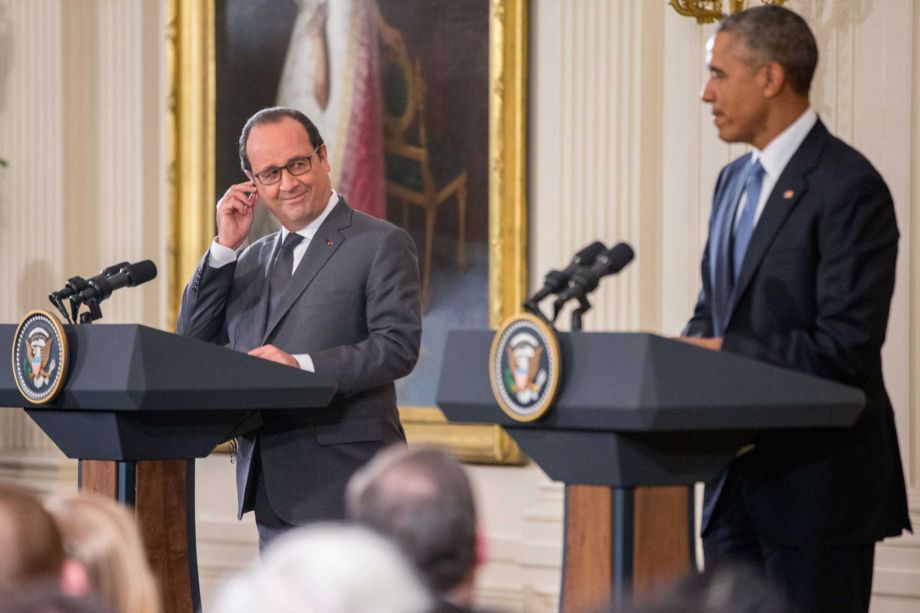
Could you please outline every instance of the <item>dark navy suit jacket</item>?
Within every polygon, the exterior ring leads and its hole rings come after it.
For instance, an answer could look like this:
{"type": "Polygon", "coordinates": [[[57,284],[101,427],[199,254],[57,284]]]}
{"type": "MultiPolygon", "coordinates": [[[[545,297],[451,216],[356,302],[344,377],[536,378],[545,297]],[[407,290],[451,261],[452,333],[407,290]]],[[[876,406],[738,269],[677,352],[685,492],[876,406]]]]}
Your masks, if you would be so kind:
{"type": "MultiPolygon", "coordinates": [[[[852,428],[764,432],[755,439],[755,448],[728,469],[744,481],[744,503],[761,539],[776,545],[838,545],[873,542],[910,528],[905,489],[892,408],[883,382],[881,357],[895,278],[898,232],[892,199],[884,180],[861,154],[830,134],[819,119],[776,182],[753,233],[736,285],[730,290],[731,232],[751,155],[745,155],[723,168],[715,189],[708,241],[702,263],[703,287],[693,316],[683,333],[690,336],[723,337],[723,350],[859,387],[868,398],[864,412],[852,428]]],[[[707,486],[704,508],[704,533],[719,494],[721,481],[707,486]]]]}

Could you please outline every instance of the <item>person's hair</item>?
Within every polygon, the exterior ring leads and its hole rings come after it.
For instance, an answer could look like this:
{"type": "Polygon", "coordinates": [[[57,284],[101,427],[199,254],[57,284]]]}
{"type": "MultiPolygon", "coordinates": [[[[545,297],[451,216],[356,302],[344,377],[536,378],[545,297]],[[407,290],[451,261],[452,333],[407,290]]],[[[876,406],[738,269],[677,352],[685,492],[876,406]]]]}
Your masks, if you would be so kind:
{"type": "Polygon", "coordinates": [[[0,579],[0,594],[42,578],[58,581],[62,571],[65,555],[61,536],[52,518],[43,506],[37,495],[27,489],[15,485],[0,483],[0,579]]]}
{"type": "Polygon", "coordinates": [[[744,43],[749,51],[749,56],[745,58],[750,68],[756,68],[769,61],[775,61],[782,67],[794,92],[804,96],[808,94],[818,60],[818,49],[813,33],[804,19],[794,12],[784,7],[773,5],[766,5],[732,13],[718,26],[717,33],[731,34],[744,43]]]}
{"type": "Polygon", "coordinates": [[[433,591],[442,594],[461,584],[476,565],[476,510],[470,483],[459,462],[447,451],[432,447],[406,447],[398,445],[382,451],[366,466],[354,475],[348,484],[346,496],[346,514],[349,519],[362,524],[394,540],[415,565],[433,591]]]}
{"type": "Polygon", "coordinates": [[[286,613],[292,611],[308,611],[312,613],[422,613],[430,610],[431,598],[409,563],[392,543],[365,528],[332,524],[313,524],[307,527],[293,529],[271,543],[258,565],[230,580],[218,592],[213,609],[214,613],[286,613]]]}
{"type": "Polygon", "coordinates": [[[91,589],[111,608],[122,613],[159,613],[160,599],[156,581],[149,566],[139,532],[132,514],[113,500],[94,494],[84,493],[77,496],[51,501],[48,506],[58,525],[64,540],[64,547],[68,557],[78,562],[85,568],[91,589]]]}
{"type": "MultiPolygon", "coordinates": [[[[303,126],[309,138],[311,145],[314,149],[319,148],[324,142],[316,125],[305,115],[296,109],[278,106],[263,109],[257,112],[248,119],[243,128],[239,141],[239,155],[243,171],[253,171],[248,157],[247,148],[249,136],[253,127],[260,125],[277,123],[286,118],[294,119],[303,126]]],[[[322,150],[316,153],[322,159],[322,150]]]]}

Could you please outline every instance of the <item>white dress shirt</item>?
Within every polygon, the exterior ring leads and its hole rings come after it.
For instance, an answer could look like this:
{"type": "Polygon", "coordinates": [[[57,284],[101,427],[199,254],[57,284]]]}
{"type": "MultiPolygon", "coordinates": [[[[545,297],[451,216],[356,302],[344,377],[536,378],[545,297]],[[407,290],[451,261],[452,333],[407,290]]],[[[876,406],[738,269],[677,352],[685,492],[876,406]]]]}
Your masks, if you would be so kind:
{"type": "MultiPolygon", "coordinates": [[[[794,154],[818,120],[817,113],[810,107],[804,111],[800,117],[777,136],[762,150],[754,149],[751,163],[759,159],[764,171],[760,196],[758,202],[754,220],[754,228],[758,222],[767,201],[779,177],[794,154]]],[[[745,194],[742,192],[740,204],[737,208],[734,224],[736,228],[745,204],[745,194]]]]}

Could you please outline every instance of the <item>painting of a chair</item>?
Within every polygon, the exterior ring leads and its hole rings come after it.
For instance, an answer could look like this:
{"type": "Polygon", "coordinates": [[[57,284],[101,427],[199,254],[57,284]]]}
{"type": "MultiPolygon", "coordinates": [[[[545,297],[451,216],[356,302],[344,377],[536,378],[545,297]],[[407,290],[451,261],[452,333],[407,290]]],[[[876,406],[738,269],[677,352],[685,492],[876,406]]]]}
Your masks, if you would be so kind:
{"type": "Polygon", "coordinates": [[[418,58],[410,59],[406,51],[382,50],[381,66],[384,121],[384,140],[386,159],[386,191],[388,200],[402,206],[402,226],[408,229],[409,204],[421,208],[424,213],[424,243],[422,251],[421,290],[422,309],[427,311],[432,267],[432,252],[438,211],[446,202],[457,201],[457,222],[456,262],[458,267],[463,267],[466,223],[467,187],[467,171],[457,151],[453,148],[429,142],[425,123],[425,86],[418,58]]]}

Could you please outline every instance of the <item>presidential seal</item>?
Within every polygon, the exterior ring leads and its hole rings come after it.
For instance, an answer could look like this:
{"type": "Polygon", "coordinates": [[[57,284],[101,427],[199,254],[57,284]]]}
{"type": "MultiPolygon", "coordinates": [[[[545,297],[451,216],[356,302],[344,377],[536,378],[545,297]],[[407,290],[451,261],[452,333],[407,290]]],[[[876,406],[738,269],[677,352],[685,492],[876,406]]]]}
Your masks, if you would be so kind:
{"type": "Polygon", "coordinates": [[[561,356],[555,332],[546,322],[531,314],[518,314],[503,322],[495,334],[490,353],[490,381],[494,396],[499,405],[508,416],[517,421],[526,422],[537,420],[547,412],[555,399],[561,374],[561,356]]]}
{"type": "Polygon", "coordinates": [[[27,314],[18,327],[14,338],[12,350],[12,364],[14,379],[20,392],[25,399],[34,404],[46,403],[54,399],[62,388],[66,375],[68,360],[68,352],[67,339],[63,328],[57,317],[48,311],[36,310],[27,314]]]}

